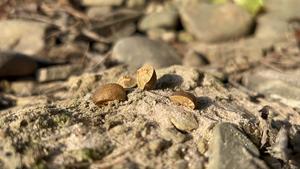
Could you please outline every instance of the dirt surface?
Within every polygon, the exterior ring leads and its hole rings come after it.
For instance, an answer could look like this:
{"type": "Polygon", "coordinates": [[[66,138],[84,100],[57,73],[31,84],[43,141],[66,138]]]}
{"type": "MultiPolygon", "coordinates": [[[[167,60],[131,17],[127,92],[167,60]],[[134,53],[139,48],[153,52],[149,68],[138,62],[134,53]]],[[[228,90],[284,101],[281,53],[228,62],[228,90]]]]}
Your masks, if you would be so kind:
{"type": "MultiPolygon", "coordinates": [[[[223,39],[217,43],[205,42],[193,35],[196,26],[191,33],[185,24],[179,21],[182,10],[178,9],[178,18],[174,20],[174,13],[168,13],[172,8],[168,4],[174,1],[119,1],[109,1],[113,4],[94,7],[92,1],[29,1],[6,1],[0,5],[0,22],[8,22],[12,25],[34,20],[43,23],[31,26],[40,31],[32,39],[18,29],[13,33],[0,30],[0,35],[18,36],[17,41],[9,45],[2,45],[0,40],[1,57],[0,64],[0,169],[43,169],[70,168],[113,169],[143,169],[156,168],[160,169],[245,168],[300,168],[300,85],[299,76],[300,64],[299,31],[292,29],[283,36],[262,38],[253,33],[237,33],[227,40],[231,33],[224,34],[226,42],[220,33],[212,38],[214,42],[223,39]],[[99,86],[109,83],[115,83],[124,75],[136,76],[137,67],[144,63],[152,63],[155,68],[157,80],[153,90],[142,90],[136,87],[126,90],[127,97],[125,101],[112,101],[100,106],[94,104],[91,97],[99,86]],[[175,91],[186,91],[196,96],[195,110],[173,103],[169,98],[175,91]],[[160,12],[166,10],[171,20],[152,23],[151,16],[142,27],[141,20],[152,12],[160,12]],[[238,138],[231,138],[238,146],[226,150],[227,133],[238,138]],[[117,41],[126,37],[132,38],[129,45],[117,41]],[[241,161],[226,164],[226,160],[236,159],[240,155],[241,161]],[[230,123],[229,127],[223,130],[215,126],[230,123]],[[153,35],[157,28],[161,29],[158,37],[153,35]],[[237,155],[227,156],[231,152],[242,153],[237,155]],[[147,41],[136,36],[152,39],[147,41]],[[166,63],[157,63],[163,58],[166,63]],[[95,15],[90,11],[97,8],[95,15]],[[247,147],[253,144],[251,152],[247,147]],[[33,45],[40,41],[44,44],[33,45]],[[24,43],[24,37],[30,44],[24,43]],[[177,64],[179,55],[181,64],[177,64]],[[26,65],[29,71],[24,72],[26,65]],[[41,31],[45,33],[41,38],[41,31]],[[225,152],[218,152],[219,148],[225,152]],[[160,51],[151,52],[156,49],[160,51]]],[[[267,10],[252,18],[254,20],[270,13],[267,10]]],[[[185,14],[189,22],[195,19],[185,14]]],[[[243,16],[248,14],[243,10],[243,16]]]]}

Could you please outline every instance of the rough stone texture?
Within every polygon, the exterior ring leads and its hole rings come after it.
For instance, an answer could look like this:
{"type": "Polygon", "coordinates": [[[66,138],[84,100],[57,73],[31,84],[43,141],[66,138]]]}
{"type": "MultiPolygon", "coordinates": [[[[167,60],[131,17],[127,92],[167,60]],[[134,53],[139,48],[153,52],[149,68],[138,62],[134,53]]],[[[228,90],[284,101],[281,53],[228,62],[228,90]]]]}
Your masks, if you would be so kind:
{"type": "Polygon", "coordinates": [[[81,0],[81,3],[86,6],[120,6],[123,2],[125,0],[81,0]]]}
{"type": "Polygon", "coordinates": [[[146,0],[127,0],[126,2],[126,6],[130,8],[137,8],[142,7],[146,4],[146,0]]]}
{"type": "Polygon", "coordinates": [[[270,48],[273,42],[272,40],[256,38],[248,38],[250,39],[241,40],[238,44],[231,42],[226,42],[218,44],[207,44],[196,42],[191,45],[191,49],[200,54],[204,56],[210,64],[210,65],[214,65],[220,69],[227,73],[237,72],[243,70],[248,69],[249,65],[257,63],[263,56],[263,50],[270,48]]]}
{"type": "Polygon", "coordinates": [[[194,129],[198,128],[198,124],[194,116],[191,112],[184,112],[186,113],[178,112],[174,112],[173,115],[170,116],[170,120],[173,125],[179,130],[184,131],[190,131],[194,129]]]}
{"type": "Polygon", "coordinates": [[[32,55],[30,54],[35,54],[41,50],[44,46],[44,35],[47,25],[43,23],[31,21],[21,20],[14,19],[16,20],[2,20],[0,23],[1,30],[0,37],[0,50],[12,50],[25,54],[32,55]]]}
{"type": "Polygon", "coordinates": [[[136,37],[131,37],[122,39],[117,42],[114,47],[112,53],[112,58],[129,65],[130,68],[134,70],[140,67],[146,63],[152,64],[156,68],[166,67],[175,64],[180,64],[180,59],[176,52],[175,52],[173,48],[162,42],[150,40],[144,37],[138,36],[134,36],[136,37]]]}
{"type": "Polygon", "coordinates": [[[78,65],[64,65],[62,66],[55,66],[44,68],[39,69],[37,72],[37,80],[40,82],[44,82],[56,80],[62,80],[67,79],[70,75],[79,70],[80,66],[78,65]]]}
{"type": "Polygon", "coordinates": [[[162,40],[166,42],[171,42],[175,40],[176,40],[176,32],[171,30],[172,31],[165,30],[167,29],[157,28],[153,28],[155,29],[151,29],[146,32],[148,37],[151,39],[156,40],[162,40]]]}
{"type": "Polygon", "coordinates": [[[177,25],[178,19],[178,14],[176,10],[177,9],[165,9],[164,11],[147,14],[140,22],[139,25],[139,29],[144,31],[155,28],[173,28],[177,25]]]}
{"type": "Polygon", "coordinates": [[[188,51],[185,55],[183,59],[183,64],[184,66],[195,67],[200,67],[208,64],[208,61],[204,55],[191,50],[189,51],[188,51]]]}
{"type": "Polygon", "coordinates": [[[4,53],[0,53],[0,77],[19,76],[26,76],[34,74],[37,68],[37,62],[36,60],[25,55],[20,54],[16,53],[6,52],[2,52],[4,53]]]}
{"type": "Polygon", "coordinates": [[[256,146],[240,131],[233,125],[229,123],[221,123],[214,127],[212,139],[210,142],[210,146],[209,151],[211,151],[210,159],[208,169],[258,169],[256,168],[266,169],[268,168],[264,163],[258,159],[259,152],[256,146]]]}
{"type": "MultiPolygon", "coordinates": [[[[172,103],[168,98],[177,88],[159,88],[149,91],[142,91],[135,88],[127,92],[127,101],[113,102],[98,108],[91,100],[91,95],[99,85],[117,81],[122,75],[128,73],[124,66],[119,66],[97,73],[92,73],[70,78],[68,82],[61,82],[59,90],[53,90],[53,85],[49,86],[48,91],[41,90],[42,95],[23,98],[23,103],[9,109],[1,111],[0,122],[0,130],[5,131],[2,139],[10,139],[12,148],[25,151],[16,151],[14,156],[23,160],[19,162],[15,160],[17,166],[53,168],[74,167],[79,165],[84,168],[112,168],[116,167],[125,168],[171,168],[185,166],[196,169],[207,165],[205,149],[206,140],[210,140],[214,138],[212,130],[216,123],[223,121],[232,123],[244,128],[244,124],[261,132],[257,120],[260,116],[259,110],[265,105],[273,106],[279,113],[273,120],[282,121],[288,117],[291,125],[300,125],[299,115],[295,110],[274,102],[268,101],[262,98],[259,103],[250,102],[248,95],[234,88],[225,88],[220,81],[205,73],[196,73],[200,79],[194,77],[196,70],[182,66],[173,66],[164,70],[171,70],[179,75],[183,75],[182,80],[190,79],[188,84],[199,84],[188,89],[197,97],[197,109],[193,110],[172,103]],[[170,120],[175,117],[183,126],[194,125],[181,131],[170,120]],[[40,96],[44,96],[44,101],[37,102],[40,96]],[[187,121],[192,116],[192,124],[187,121]]],[[[5,166],[11,163],[5,159],[0,158],[0,164],[5,166]]],[[[10,145],[5,145],[5,150],[9,149],[10,145]]],[[[156,71],[162,73],[163,68],[156,71]]],[[[0,150],[0,154],[6,153],[0,150]]]]}
{"type": "Polygon", "coordinates": [[[16,81],[18,82],[14,82],[10,84],[10,87],[11,89],[16,95],[21,96],[27,96],[31,95],[34,88],[35,83],[32,81],[16,81]]]}
{"type": "Polygon", "coordinates": [[[265,70],[257,70],[254,72],[250,72],[244,75],[243,82],[243,84],[252,90],[268,95],[272,98],[280,101],[290,106],[300,108],[300,81],[298,78],[294,78],[300,76],[300,70],[287,71],[282,73],[277,71],[268,69],[263,69],[265,70]]]}
{"type": "Polygon", "coordinates": [[[259,38],[272,39],[279,39],[286,38],[286,36],[288,32],[292,31],[290,26],[286,21],[271,14],[266,14],[268,15],[264,15],[258,18],[258,26],[256,29],[255,33],[255,37],[259,38]]]}
{"type": "Polygon", "coordinates": [[[112,7],[108,6],[96,6],[88,8],[87,12],[87,16],[91,18],[94,18],[101,17],[111,12],[112,12],[112,7]]]}
{"type": "Polygon", "coordinates": [[[278,18],[279,17],[286,20],[298,18],[300,17],[299,9],[300,3],[300,1],[296,0],[266,0],[264,3],[264,7],[268,13],[272,14],[273,16],[278,18]]]}
{"type": "Polygon", "coordinates": [[[157,72],[157,76],[158,80],[157,84],[157,88],[161,89],[162,88],[179,88],[183,90],[190,90],[194,88],[199,85],[202,74],[196,69],[182,66],[180,66],[174,65],[176,66],[171,66],[167,68],[159,69],[157,72]]]}
{"type": "Polygon", "coordinates": [[[244,10],[240,7],[230,3],[223,5],[215,5],[192,1],[187,3],[180,8],[180,15],[183,22],[183,26],[200,41],[209,42],[216,42],[234,39],[241,37],[249,33],[253,20],[251,16],[248,12],[244,10]]]}

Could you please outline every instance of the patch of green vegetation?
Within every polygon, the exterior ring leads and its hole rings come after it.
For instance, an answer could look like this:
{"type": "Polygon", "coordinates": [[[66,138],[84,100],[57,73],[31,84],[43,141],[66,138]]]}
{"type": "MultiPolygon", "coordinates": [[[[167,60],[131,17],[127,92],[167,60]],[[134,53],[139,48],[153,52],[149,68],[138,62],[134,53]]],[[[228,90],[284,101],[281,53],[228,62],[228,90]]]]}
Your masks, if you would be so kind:
{"type": "Polygon", "coordinates": [[[55,123],[59,126],[62,126],[68,123],[70,119],[70,115],[65,113],[61,113],[59,114],[58,114],[54,116],[52,117],[54,118],[52,118],[55,123]]]}
{"type": "Polygon", "coordinates": [[[103,153],[98,151],[94,149],[88,148],[82,148],[84,149],[74,150],[71,152],[71,156],[72,156],[78,161],[87,161],[92,162],[90,161],[101,159],[103,157],[103,153]]]}
{"type": "MultiPolygon", "coordinates": [[[[255,16],[263,7],[264,5],[264,0],[233,0],[235,4],[239,5],[240,6],[249,12],[253,15],[255,16]]],[[[223,4],[228,2],[228,0],[210,0],[211,3],[216,4],[223,4]]]]}
{"type": "Polygon", "coordinates": [[[264,4],[264,0],[234,0],[235,3],[241,6],[248,11],[253,15],[256,15],[262,8],[264,4]]]}

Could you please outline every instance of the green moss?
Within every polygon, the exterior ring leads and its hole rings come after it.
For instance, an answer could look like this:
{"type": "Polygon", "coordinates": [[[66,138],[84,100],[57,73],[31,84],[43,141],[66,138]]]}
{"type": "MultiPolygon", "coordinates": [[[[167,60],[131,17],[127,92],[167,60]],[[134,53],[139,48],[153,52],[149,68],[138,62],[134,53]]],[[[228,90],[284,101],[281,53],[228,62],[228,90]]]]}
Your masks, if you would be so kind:
{"type": "Polygon", "coordinates": [[[47,167],[45,162],[44,161],[41,161],[37,162],[34,166],[33,164],[32,169],[48,169],[48,167],[47,167]]]}
{"type": "MultiPolygon", "coordinates": [[[[250,13],[255,16],[256,15],[257,15],[262,8],[264,4],[264,0],[234,0],[234,3],[240,6],[246,10],[250,13]]],[[[218,4],[223,4],[229,2],[228,0],[210,0],[211,3],[218,4]]]]}
{"type": "Polygon", "coordinates": [[[54,122],[55,123],[59,126],[62,126],[68,123],[70,119],[70,115],[63,113],[59,114],[56,115],[52,118],[54,122]]]}

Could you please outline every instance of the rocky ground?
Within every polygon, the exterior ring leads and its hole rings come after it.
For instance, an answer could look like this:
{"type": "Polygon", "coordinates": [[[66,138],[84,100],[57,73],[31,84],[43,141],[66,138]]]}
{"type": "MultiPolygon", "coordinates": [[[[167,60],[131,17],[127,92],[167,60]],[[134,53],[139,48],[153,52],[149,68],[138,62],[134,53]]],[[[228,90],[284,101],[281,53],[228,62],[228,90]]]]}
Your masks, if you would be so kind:
{"type": "Polygon", "coordinates": [[[53,169],[62,168],[121,169],[148,168],[200,169],[204,168],[213,169],[293,169],[300,168],[300,25],[299,0],[265,0],[262,8],[255,13],[234,2],[218,4],[202,0],[41,0],[5,0],[0,3],[0,169],[53,169]],[[124,75],[136,76],[136,71],[146,63],[154,65],[157,76],[157,81],[153,90],[144,90],[133,88],[126,91],[127,97],[125,101],[112,101],[100,106],[95,105],[91,99],[98,86],[109,83],[115,83],[124,75]],[[196,108],[192,109],[173,103],[169,97],[176,91],[188,91],[196,96],[196,108]]]}

